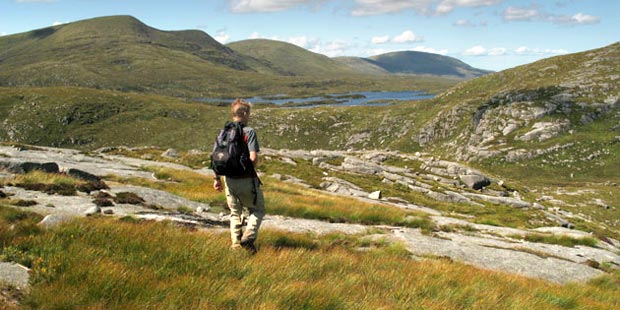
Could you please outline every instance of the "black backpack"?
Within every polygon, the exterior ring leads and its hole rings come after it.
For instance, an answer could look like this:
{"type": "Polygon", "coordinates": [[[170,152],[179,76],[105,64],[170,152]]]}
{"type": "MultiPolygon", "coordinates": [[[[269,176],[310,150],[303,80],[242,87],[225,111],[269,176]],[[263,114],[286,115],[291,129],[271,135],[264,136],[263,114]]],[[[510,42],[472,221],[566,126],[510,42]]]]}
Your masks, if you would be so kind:
{"type": "Polygon", "coordinates": [[[240,122],[227,122],[216,138],[211,156],[211,168],[217,175],[230,176],[244,176],[253,174],[253,167],[249,157],[249,152],[247,144],[244,139],[243,126],[240,122]]]}

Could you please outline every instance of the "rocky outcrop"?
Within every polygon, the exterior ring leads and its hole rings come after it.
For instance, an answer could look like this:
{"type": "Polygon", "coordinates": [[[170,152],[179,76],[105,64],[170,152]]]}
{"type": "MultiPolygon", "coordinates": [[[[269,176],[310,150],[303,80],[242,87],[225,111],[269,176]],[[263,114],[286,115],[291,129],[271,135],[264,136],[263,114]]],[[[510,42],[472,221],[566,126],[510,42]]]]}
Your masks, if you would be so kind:
{"type": "MultiPolygon", "coordinates": [[[[333,176],[325,176],[320,188],[332,193],[352,197],[373,203],[388,205],[428,213],[437,228],[431,235],[422,234],[420,230],[398,227],[378,226],[386,233],[382,236],[395,242],[402,242],[413,255],[421,257],[436,256],[445,257],[482,268],[512,272],[557,283],[589,280],[604,273],[592,266],[603,264],[610,266],[620,266],[620,258],[617,253],[620,243],[611,239],[597,248],[581,246],[569,247],[528,242],[514,238],[534,233],[543,234],[570,234],[578,238],[591,237],[588,233],[556,227],[543,227],[533,230],[518,229],[471,223],[423,206],[417,206],[399,197],[384,197],[380,190],[369,193],[352,183],[333,176]]],[[[47,228],[62,224],[77,217],[84,217],[93,211],[111,216],[123,216],[128,215],[151,220],[168,220],[205,229],[224,229],[229,225],[227,216],[210,213],[208,205],[188,200],[166,192],[135,186],[111,185],[109,190],[94,191],[89,194],[80,192],[74,196],[66,196],[44,193],[13,186],[5,186],[2,190],[16,198],[31,200],[38,202],[30,210],[46,215],[40,225],[47,228]],[[132,193],[141,198],[138,203],[118,203],[108,206],[99,206],[93,203],[94,196],[117,197],[122,193],[132,193]],[[180,208],[194,212],[179,212],[180,208]]],[[[517,197],[503,197],[500,193],[486,189],[481,193],[464,184],[454,185],[454,181],[461,182],[461,176],[485,176],[480,172],[462,165],[425,156],[421,154],[411,155],[388,151],[381,154],[361,153],[281,152],[276,155],[297,160],[319,161],[324,165],[323,157],[342,160],[343,165],[329,164],[330,169],[384,178],[384,182],[394,182],[438,200],[483,206],[480,202],[510,205],[518,208],[535,207],[538,203],[525,202],[517,197]],[[422,163],[419,169],[386,165],[387,158],[396,158],[422,163]],[[447,182],[440,186],[453,189],[439,191],[436,182],[447,182]]],[[[155,166],[168,164],[113,156],[91,157],[69,150],[49,149],[33,151],[17,151],[9,147],[0,147],[1,156],[0,162],[36,162],[34,158],[56,159],[61,171],[70,167],[99,177],[112,171],[127,176],[152,178],[151,174],[144,174],[140,166],[155,166]],[[100,168],[99,175],[93,167],[100,168]]],[[[267,215],[263,223],[264,227],[295,232],[359,234],[376,227],[357,224],[335,223],[267,215]]],[[[6,281],[15,270],[15,266],[2,263],[0,267],[0,281],[6,281]]],[[[551,216],[561,213],[551,210],[544,210],[551,216]]],[[[210,171],[200,170],[201,174],[212,175],[210,171]]],[[[605,205],[603,200],[594,203],[605,205]]]]}

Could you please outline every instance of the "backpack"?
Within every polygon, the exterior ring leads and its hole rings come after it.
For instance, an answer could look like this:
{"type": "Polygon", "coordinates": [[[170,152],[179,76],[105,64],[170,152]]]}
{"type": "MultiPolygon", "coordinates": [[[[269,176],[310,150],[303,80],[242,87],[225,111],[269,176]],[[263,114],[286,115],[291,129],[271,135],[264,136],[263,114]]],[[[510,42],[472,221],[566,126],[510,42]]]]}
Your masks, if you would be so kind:
{"type": "Polygon", "coordinates": [[[215,141],[211,157],[211,168],[217,175],[230,176],[238,176],[251,175],[253,171],[253,167],[249,157],[249,152],[247,144],[244,139],[243,126],[241,123],[228,121],[220,131],[215,141]]]}

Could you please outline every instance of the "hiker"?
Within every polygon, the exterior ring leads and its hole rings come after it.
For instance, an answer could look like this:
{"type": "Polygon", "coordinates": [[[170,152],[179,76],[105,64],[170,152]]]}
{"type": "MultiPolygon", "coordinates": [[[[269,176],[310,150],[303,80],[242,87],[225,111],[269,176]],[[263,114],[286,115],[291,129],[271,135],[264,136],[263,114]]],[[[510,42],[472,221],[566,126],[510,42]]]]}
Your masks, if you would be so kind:
{"type": "MultiPolygon", "coordinates": [[[[254,243],[257,237],[258,231],[265,213],[264,199],[261,187],[261,183],[255,170],[258,160],[259,144],[255,130],[248,126],[250,116],[251,104],[241,99],[237,99],[231,104],[232,122],[227,122],[225,130],[230,126],[240,126],[244,144],[240,143],[246,164],[242,164],[245,168],[240,172],[229,173],[227,169],[219,169],[224,172],[225,190],[228,206],[230,209],[230,224],[232,244],[231,249],[244,248],[255,254],[256,250],[254,243]],[[244,218],[243,213],[245,209],[249,214],[245,231],[243,231],[244,218]]],[[[214,167],[216,174],[213,186],[218,192],[223,189],[221,177],[214,167]]]]}

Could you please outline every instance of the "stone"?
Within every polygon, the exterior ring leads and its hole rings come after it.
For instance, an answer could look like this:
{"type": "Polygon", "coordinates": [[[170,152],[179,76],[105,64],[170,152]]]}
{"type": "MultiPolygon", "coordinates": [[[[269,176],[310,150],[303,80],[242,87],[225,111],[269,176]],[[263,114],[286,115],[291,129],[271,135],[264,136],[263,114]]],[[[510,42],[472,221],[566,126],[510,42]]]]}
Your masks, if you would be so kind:
{"type": "Polygon", "coordinates": [[[71,168],[67,170],[67,175],[71,176],[87,181],[97,182],[101,180],[102,179],[93,174],[75,168],[71,168]]]}
{"type": "Polygon", "coordinates": [[[74,216],[63,214],[51,214],[46,216],[37,224],[40,226],[45,229],[56,227],[60,225],[68,222],[74,219],[76,217],[74,216]]]}
{"type": "Polygon", "coordinates": [[[86,216],[90,216],[95,215],[101,213],[101,208],[98,206],[93,206],[85,211],[84,214],[86,216]]]}
{"type": "Polygon", "coordinates": [[[29,277],[29,269],[26,267],[19,264],[8,262],[0,262],[0,283],[6,284],[15,287],[19,289],[24,289],[28,287],[29,277]]]}
{"type": "Polygon", "coordinates": [[[479,190],[486,186],[490,185],[490,181],[487,177],[480,175],[471,174],[467,175],[459,175],[460,180],[469,188],[476,189],[474,190],[479,190]]]}
{"type": "Polygon", "coordinates": [[[282,156],[281,161],[285,163],[293,166],[297,166],[297,163],[295,161],[288,157],[283,157],[282,156]]]}
{"type": "Polygon", "coordinates": [[[178,151],[175,149],[172,148],[168,149],[160,155],[163,157],[171,158],[175,158],[175,159],[180,157],[180,155],[178,151]]]}
{"type": "Polygon", "coordinates": [[[7,163],[3,163],[7,170],[13,173],[24,174],[36,170],[42,171],[48,173],[59,173],[59,167],[57,163],[51,162],[44,163],[30,162],[11,162],[7,163]]]}
{"type": "Polygon", "coordinates": [[[375,191],[370,193],[368,196],[368,198],[372,199],[379,200],[382,198],[382,194],[380,190],[379,191],[375,191]]]}

